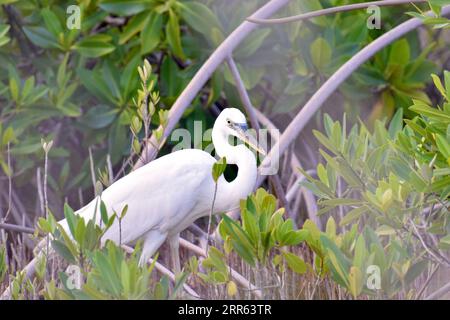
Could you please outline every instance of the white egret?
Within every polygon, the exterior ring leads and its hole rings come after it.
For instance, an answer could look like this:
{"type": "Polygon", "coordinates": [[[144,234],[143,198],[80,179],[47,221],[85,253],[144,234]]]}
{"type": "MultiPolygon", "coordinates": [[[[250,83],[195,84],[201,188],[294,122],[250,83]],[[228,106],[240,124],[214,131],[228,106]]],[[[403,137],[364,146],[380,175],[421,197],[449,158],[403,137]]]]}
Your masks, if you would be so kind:
{"type": "MultiPolygon", "coordinates": [[[[185,149],[161,157],[132,172],[114,183],[102,192],[101,196],[110,214],[114,211],[119,212],[128,204],[128,212],[121,222],[121,236],[117,220],[107,231],[102,240],[110,239],[118,244],[120,236],[123,244],[132,244],[139,239],[143,239],[143,244],[140,264],[146,263],[167,238],[169,241],[172,261],[176,272],[180,272],[179,247],[179,233],[190,225],[198,218],[209,215],[214,194],[215,183],[212,177],[212,166],[217,160],[206,152],[196,149],[185,149]]],[[[217,156],[226,157],[227,163],[238,165],[238,176],[230,183],[222,176],[218,181],[214,209],[214,213],[224,212],[238,207],[240,199],[246,198],[254,189],[257,175],[257,166],[254,153],[243,144],[234,146],[229,143],[229,136],[235,136],[259,152],[263,152],[247,132],[247,124],[244,114],[236,108],[227,108],[222,111],[215,122],[212,133],[212,140],[217,156]]],[[[75,213],[87,220],[94,218],[96,198],[75,213]]],[[[61,225],[68,230],[66,219],[60,221],[61,225]]],[[[95,218],[100,222],[100,215],[98,211],[95,218]]]]}

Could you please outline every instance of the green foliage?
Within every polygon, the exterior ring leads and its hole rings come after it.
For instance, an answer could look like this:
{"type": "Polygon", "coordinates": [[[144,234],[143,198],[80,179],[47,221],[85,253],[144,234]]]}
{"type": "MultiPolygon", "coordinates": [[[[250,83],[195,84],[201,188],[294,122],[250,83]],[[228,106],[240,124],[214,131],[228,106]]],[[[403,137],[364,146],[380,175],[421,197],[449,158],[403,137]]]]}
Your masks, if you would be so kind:
{"type": "Polygon", "coordinates": [[[342,125],[326,115],[324,119],[325,134],[315,131],[315,136],[327,150],[319,150],[326,163],[317,165],[317,180],[301,169],[308,181],[302,183],[318,196],[321,207],[319,214],[331,213],[335,218],[340,210],[339,226],[344,230],[350,230],[342,236],[319,238],[317,229],[313,243],[309,237],[307,242],[320,258],[327,256],[325,263],[336,281],[347,288],[355,297],[362,293],[366,267],[373,263],[381,269],[383,293],[391,297],[400,290],[405,290],[425,269],[429,263],[446,265],[446,259],[441,250],[449,248],[448,243],[450,227],[447,217],[450,191],[449,149],[450,111],[447,91],[450,84],[449,72],[444,72],[445,84],[436,76],[432,76],[437,88],[443,97],[443,107],[433,107],[422,101],[414,100],[410,110],[419,113],[403,127],[401,110],[397,111],[386,130],[383,122],[375,121],[373,134],[362,124],[353,126],[347,133],[345,118],[342,125]],[[358,236],[357,229],[363,226],[363,232],[358,236]],[[339,179],[342,184],[342,188],[337,187],[339,179]],[[368,226],[375,226],[374,231],[368,226]],[[422,226],[419,231],[418,224],[422,226]]]}
{"type": "Polygon", "coordinates": [[[223,219],[219,226],[219,231],[221,236],[225,242],[225,248],[227,252],[235,251],[242,258],[248,263],[253,266],[257,262],[265,265],[273,252],[277,250],[281,253],[283,252],[282,247],[286,246],[297,245],[304,240],[302,233],[294,230],[292,219],[283,220],[284,209],[280,209],[276,210],[276,198],[263,189],[258,189],[256,193],[248,197],[247,200],[241,202],[241,211],[242,223],[237,222],[223,214],[223,219]]]}
{"type": "Polygon", "coordinates": [[[385,117],[391,118],[398,109],[403,109],[403,114],[408,117],[414,116],[408,109],[411,98],[419,99],[423,101],[430,101],[425,91],[425,85],[429,78],[429,74],[436,71],[435,64],[426,59],[433,47],[430,46],[419,53],[414,51],[410,40],[405,38],[396,42],[376,56],[373,62],[363,66],[362,70],[356,73],[353,78],[356,80],[357,85],[368,86],[376,86],[379,98],[372,109],[370,118],[371,124],[377,119],[381,119],[385,117]]]}
{"type": "MultiPolygon", "coordinates": [[[[80,30],[70,28],[66,25],[71,15],[65,11],[72,3],[68,1],[38,3],[34,1],[24,0],[0,11],[0,127],[13,131],[15,140],[11,142],[12,168],[8,168],[5,144],[0,144],[0,162],[3,172],[8,174],[15,170],[17,187],[30,188],[28,183],[43,159],[43,154],[39,149],[40,138],[57,141],[49,156],[52,164],[49,179],[50,192],[62,198],[66,195],[77,194],[77,188],[85,189],[91,185],[87,152],[91,148],[96,169],[105,167],[109,156],[112,166],[121,165],[124,157],[132,156],[146,144],[146,137],[152,133],[160,139],[167,117],[167,110],[187,83],[187,76],[192,74],[202,62],[203,54],[196,48],[212,46],[210,29],[214,28],[216,35],[221,34],[221,26],[213,12],[200,2],[176,1],[83,1],[79,3],[81,17],[80,30]],[[145,81],[145,86],[140,86],[137,67],[147,57],[148,77],[145,81]],[[139,121],[146,124],[148,131],[128,130],[139,121]],[[143,103],[148,104],[148,120],[143,112],[143,103]],[[207,19],[197,20],[198,14],[205,15],[207,19]],[[159,90],[165,95],[160,102],[159,90]],[[160,85],[155,84],[159,77],[160,85]],[[7,18],[13,14],[15,18],[7,18]]],[[[193,109],[201,104],[197,99],[193,104],[193,109]]]]}
{"type": "Polygon", "coordinates": [[[0,283],[2,283],[6,276],[8,269],[8,267],[6,259],[6,249],[4,245],[1,245],[0,248],[0,283]]]}
{"type": "Polygon", "coordinates": [[[326,232],[320,232],[311,220],[306,221],[302,229],[307,231],[306,243],[315,254],[315,272],[322,277],[330,274],[333,280],[341,286],[347,289],[355,298],[362,294],[381,297],[392,297],[404,288],[412,285],[414,280],[424,271],[428,263],[426,259],[412,255],[411,248],[401,238],[386,242],[382,233],[376,232],[366,225],[362,232],[358,232],[358,225],[354,223],[349,230],[337,233],[334,218],[330,217],[327,223],[326,232]],[[380,271],[380,290],[369,287],[371,273],[369,271],[369,266],[377,266],[380,271]]]}
{"type": "Polygon", "coordinates": [[[223,158],[222,158],[215,162],[212,168],[212,173],[213,179],[217,184],[217,182],[219,178],[224,172],[227,166],[226,159],[224,156],[223,158]]]}
{"type": "Polygon", "coordinates": [[[173,298],[176,292],[185,281],[186,274],[181,275],[171,292],[168,278],[164,276],[157,282],[151,281],[151,276],[155,266],[156,260],[149,266],[139,266],[140,248],[139,243],[133,252],[128,256],[121,247],[109,240],[102,244],[101,238],[116,220],[121,221],[127,213],[127,206],[125,206],[121,213],[107,214],[106,207],[102,201],[98,200],[96,206],[99,206],[101,225],[95,224],[95,218],[86,222],[83,218],[74,213],[70,207],[66,204],[64,212],[68,226],[69,234],[51,215],[46,219],[41,218],[38,223],[40,230],[52,236],[51,246],[56,252],[72,268],[76,269],[75,280],[80,279],[79,288],[74,283],[73,274],[66,272],[59,272],[59,281],[53,279],[45,285],[44,295],[45,299],[97,299],[101,300],[112,299],[164,299],[173,298]]]}
{"type": "Polygon", "coordinates": [[[443,6],[448,4],[448,0],[428,0],[429,7],[434,15],[426,15],[425,12],[416,7],[418,12],[408,12],[409,15],[416,17],[421,19],[425,25],[431,25],[435,29],[446,29],[450,28],[450,20],[442,16],[441,15],[441,11],[443,6]]]}

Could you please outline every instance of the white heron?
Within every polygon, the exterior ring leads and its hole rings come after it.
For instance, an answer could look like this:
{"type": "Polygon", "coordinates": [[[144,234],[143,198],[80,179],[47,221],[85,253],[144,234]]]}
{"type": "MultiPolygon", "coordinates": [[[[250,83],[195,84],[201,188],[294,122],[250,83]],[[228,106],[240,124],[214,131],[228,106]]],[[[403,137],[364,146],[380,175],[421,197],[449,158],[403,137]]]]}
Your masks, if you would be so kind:
{"type": "MultiPolygon", "coordinates": [[[[217,160],[207,152],[197,149],[185,149],[160,157],[116,181],[103,192],[101,196],[110,214],[114,211],[119,212],[128,204],[128,212],[121,222],[121,236],[117,220],[105,233],[102,240],[110,239],[118,244],[120,235],[123,244],[133,244],[139,239],[143,239],[142,253],[140,259],[141,264],[145,264],[167,238],[169,242],[172,262],[176,273],[180,271],[179,248],[179,233],[199,218],[210,214],[215,188],[215,183],[212,177],[212,166],[217,160]]],[[[227,163],[237,165],[238,171],[237,177],[229,183],[222,175],[217,182],[217,190],[214,207],[214,213],[224,212],[238,207],[240,199],[244,199],[253,191],[257,176],[257,167],[255,155],[243,143],[234,146],[229,143],[229,136],[235,136],[257,151],[264,153],[247,132],[247,124],[245,116],[239,109],[227,108],[222,111],[215,121],[212,133],[212,140],[217,156],[226,158],[227,163]]],[[[97,199],[93,199],[89,204],[75,212],[86,220],[93,219],[97,199]]],[[[59,222],[68,231],[68,226],[65,219],[59,222]]],[[[100,212],[95,215],[100,224],[100,212]]]]}

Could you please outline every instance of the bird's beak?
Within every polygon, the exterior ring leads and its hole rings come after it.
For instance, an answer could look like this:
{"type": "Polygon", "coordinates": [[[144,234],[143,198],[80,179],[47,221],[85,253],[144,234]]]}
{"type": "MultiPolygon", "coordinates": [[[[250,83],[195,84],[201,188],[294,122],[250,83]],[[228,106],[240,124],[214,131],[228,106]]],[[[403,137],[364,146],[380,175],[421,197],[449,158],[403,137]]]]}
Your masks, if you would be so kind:
{"type": "Polygon", "coordinates": [[[257,141],[250,133],[247,129],[247,125],[238,125],[238,126],[237,130],[239,139],[241,140],[253,149],[263,155],[266,155],[266,152],[259,145],[257,141]]]}

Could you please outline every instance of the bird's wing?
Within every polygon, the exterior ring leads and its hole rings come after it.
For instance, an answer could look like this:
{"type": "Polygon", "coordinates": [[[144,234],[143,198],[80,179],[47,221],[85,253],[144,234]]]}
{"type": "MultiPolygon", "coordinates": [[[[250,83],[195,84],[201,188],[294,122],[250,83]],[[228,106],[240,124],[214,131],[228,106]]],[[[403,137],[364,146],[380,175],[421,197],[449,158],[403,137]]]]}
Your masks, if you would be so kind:
{"type": "MultiPolygon", "coordinates": [[[[175,152],[160,158],[136,170],[114,183],[101,194],[110,215],[114,211],[119,214],[127,204],[128,210],[126,216],[120,224],[116,223],[106,232],[105,237],[117,242],[120,234],[123,243],[133,242],[151,229],[157,229],[169,233],[173,230],[192,223],[190,216],[193,209],[198,207],[199,200],[204,194],[208,194],[214,187],[211,175],[211,169],[215,160],[208,153],[199,150],[189,149],[175,152]]],[[[93,219],[95,204],[93,202],[77,212],[87,219],[93,219]]],[[[100,214],[97,210],[97,219],[100,220],[100,214]]]]}

